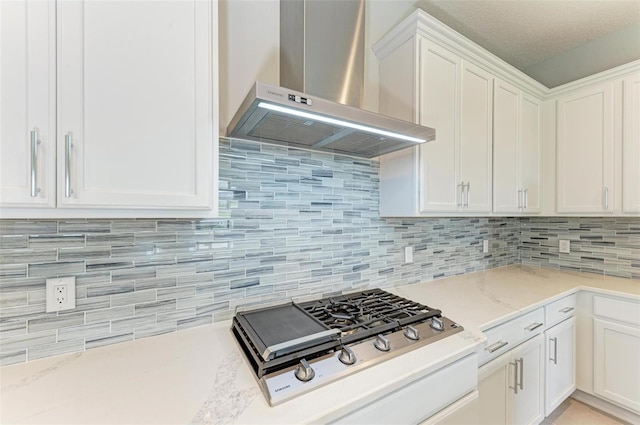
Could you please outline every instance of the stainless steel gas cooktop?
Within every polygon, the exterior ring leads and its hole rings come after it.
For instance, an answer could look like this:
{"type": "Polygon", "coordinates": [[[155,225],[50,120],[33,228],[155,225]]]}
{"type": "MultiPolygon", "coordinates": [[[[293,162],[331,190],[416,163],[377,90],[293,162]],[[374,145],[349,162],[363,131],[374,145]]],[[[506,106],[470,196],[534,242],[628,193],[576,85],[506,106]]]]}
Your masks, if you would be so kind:
{"type": "Polygon", "coordinates": [[[269,404],[273,406],[380,362],[462,331],[462,327],[441,315],[441,311],[406,299],[379,289],[374,289],[301,303],[292,303],[237,313],[233,320],[232,331],[256,377],[269,404]]]}

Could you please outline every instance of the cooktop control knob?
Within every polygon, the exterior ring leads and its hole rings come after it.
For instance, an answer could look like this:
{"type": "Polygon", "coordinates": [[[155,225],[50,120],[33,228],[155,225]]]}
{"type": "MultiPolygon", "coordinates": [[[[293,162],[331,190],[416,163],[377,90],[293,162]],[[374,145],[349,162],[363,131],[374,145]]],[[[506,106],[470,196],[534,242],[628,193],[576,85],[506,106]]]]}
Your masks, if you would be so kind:
{"type": "Polygon", "coordinates": [[[346,365],[352,365],[357,361],[356,356],[352,349],[348,347],[342,347],[338,357],[339,361],[346,365]]]}
{"type": "Polygon", "coordinates": [[[388,339],[384,336],[380,334],[379,335],[378,334],[374,343],[375,348],[376,348],[381,351],[390,351],[390,343],[388,339]]]}
{"type": "Polygon", "coordinates": [[[407,327],[404,332],[405,337],[411,340],[415,341],[419,339],[419,331],[415,328],[412,326],[407,326],[407,327]]]}
{"type": "Polygon", "coordinates": [[[296,378],[304,383],[313,379],[315,375],[314,371],[305,359],[302,359],[296,369],[294,373],[296,378]]]}
{"type": "Polygon", "coordinates": [[[431,320],[430,327],[438,331],[440,331],[444,330],[444,323],[440,319],[436,317],[432,317],[431,320]]]}

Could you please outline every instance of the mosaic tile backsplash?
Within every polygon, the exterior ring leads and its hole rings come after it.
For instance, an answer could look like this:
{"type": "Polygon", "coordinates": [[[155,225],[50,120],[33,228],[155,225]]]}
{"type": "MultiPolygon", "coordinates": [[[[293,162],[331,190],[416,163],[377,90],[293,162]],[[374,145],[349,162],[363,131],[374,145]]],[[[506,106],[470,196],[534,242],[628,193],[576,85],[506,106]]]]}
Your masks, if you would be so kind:
{"type": "Polygon", "coordinates": [[[533,217],[520,219],[520,234],[519,259],[520,263],[554,268],[640,279],[640,218],[584,217],[533,217]],[[560,254],[558,248],[560,239],[570,240],[570,254],[560,254]]]}
{"type": "Polygon", "coordinates": [[[523,262],[554,267],[569,267],[630,277],[638,275],[638,219],[570,220],[499,218],[382,219],[378,217],[378,162],[250,142],[220,140],[220,219],[0,220],[0,358],[2,366],[162,334],[231,318],[236,308],[308,297],[317,297],[345,290],[408,284],[519,263],[521,251],[523,262]],[[77,307],[67,312],[45,313],[45,279],[60,276],[77,276],[77,307]],[[568,263],[558,259],[555,237],[569,233],[574,253],[568,263]],[[414,246],[414,263],[403,262],[405,246],[414,246]],[[482,239],[491,240],[490,254],[482,254],[482,239]]]}

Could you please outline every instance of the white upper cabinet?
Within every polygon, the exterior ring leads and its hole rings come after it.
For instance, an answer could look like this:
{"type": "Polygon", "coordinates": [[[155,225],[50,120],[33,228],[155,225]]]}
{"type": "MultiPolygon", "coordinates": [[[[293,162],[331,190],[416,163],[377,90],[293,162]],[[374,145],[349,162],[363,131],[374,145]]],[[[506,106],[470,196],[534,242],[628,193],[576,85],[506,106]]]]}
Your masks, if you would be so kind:
{"type": "Polygon", "coordinates": [[[494,88],[494,134],[493,139],[494,173],[493,183],[494,191],[494,211],[501,213],[535,213],[540,211],[540,202],[541,108],[540,102],[512,85],[497,79],[494,88]]]}
{"type": "Polygon", "coordinates": [[[615,98],[619,98],[620,85],[616,81],[582,89],[557,99],[557,164],[556,197],[557,213],[613,213],[616,194],[614,175],[614,160],[616,137],[616,117],[614,113],[615,98]]]}
{"type": "Polygon", "coordinates": [[[519,178],[522,200],[521,206],[523,207],[525,213],[537,213],[541,211],[541,171],[542,115],[541,102],[536,98],[525,93],[522,94],[520,113],[519,164],[520,169],[519,178]]]}
{"type": "Polygon", "coordinates": [[[490,213],[492,201],[492,130],[493,75],[465,60],[459,56],[421,36],[414,36],[380,61],[380,113],[419,123],[436,129],[436,139],[414,149],[398,152],[380,157],[381,177],[380,211],[382,216],[412,216],[444,213],[449,214],[490,213]]]}
{"type": "MultiPolygon", "coordinates": [[[[55,56],[51,62],[39,57],[39,63],[26,63],[26,74],[39,73],[50,75],[57,69],[57,76],[35,85],[33,90],[46,101],[53,91],[44,82],[57,87],[57,97],[51,99],[57,119],[57,127],[52,122],[36,123],[30,116],[9,134],[22,143],[17,155],[11,155],[21,176],[14,186],[27,184],[25,169],[30,167],[27,139],[34,128],[40,129],[39,156],[55,163],[38,167],[42,197],[47,196],[49,206],[78,210],[201,210],[209,213],[214,210],[216,193],[217,145],[217,4],[209,1],[122,1],[79,1],[33,2],[53,10],[56,21],[49,26],[58,30],[48,35],[56,43],[49,53],[55,56]]],[[[4,91],[17,78],[5,73],[5,60],[3,56],[2,163],[8,162],[4,147],[10,143],[4,133],[5,116],[4,91]]],[[[28,199],[26,203],[7,196],[3,169],[2,206],[34,207],[35,203],[28,199]]],[[[11,95],[19,102],[30,104],[31,86],[11,95]]],[[[11,31],[31,35],[31,22],[25,21],[11,31]]],[[[5,16],[3,8],[3,33],[5,16]]]]}
{"type": "Polygon", "coordinates": [[[415,148],[380,156],[380,216],[451,216],[534,213],[541,210],[540,191],[541,107],[536,96],[548,89],[457,33],[421,10],[417,10],[385,35],[373,48],[379,63],[379,113],[436,128],[436,139],[415,148]],[[500,147],[493,146],[496,139],[500,147]]]}
{"type": "Polygon", "coordinates": [[[623,192],[623,213],[640,213],[640,72],[623,80],[623,147],[622,151],[623,159],[623,174],[622,178],[623,192]]]}
{"type": "Polygon", "coordinates": [[[459,137],[459,102],[461,61],[459,57],[440,47],[420,38],[419,74],[415,78],[419,91],[419,123],[436,129],[436,140],[419,147],[421,172],[420,191],[420,212],[431,212],[454,211],[462,204],[459,170],[460,166],[459,157],[460,148],[459,137]]]}
{"type": "Polygon", "coordinates": [[[518,156],[519,121],[520,99],[520,90],[502,80],[497,80],[495,85],[494,98],[494,212],[520,212],[522,190],[519,185],[518,178],[519,165],[518,156]]]}
{"type": "Polygon", "coordinates": [[[55,203],[56,138],[55,133],[55,3],[44,1],[25,1],[0,1],[0,204],[27,207],[53,207],[55,203]]]}
{"type": "Polygon", "coordinates": [[[492,207],[492,176],[493,92],[494,77],[489,73],[465,60],[462,69],[462,77],[460,109],[460,183],[465,185],[463,195],[463,210],[470,212],[490,212],[492,207]]]}

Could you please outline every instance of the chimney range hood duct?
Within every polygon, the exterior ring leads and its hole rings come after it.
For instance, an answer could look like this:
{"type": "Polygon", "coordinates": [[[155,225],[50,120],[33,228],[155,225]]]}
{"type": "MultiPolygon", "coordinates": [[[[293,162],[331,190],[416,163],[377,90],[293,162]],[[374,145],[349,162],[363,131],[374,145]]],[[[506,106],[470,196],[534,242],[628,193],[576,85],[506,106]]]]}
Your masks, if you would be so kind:
{"type": "Polygon", "coordinates": [[[229,124],[227,135],[231,137],[370,158],[409,147],[435,139],[436,130],[361,109],[364,71],[364,0],[280,0],[280,63],[281,87],[256,82],[229,124]]]}

